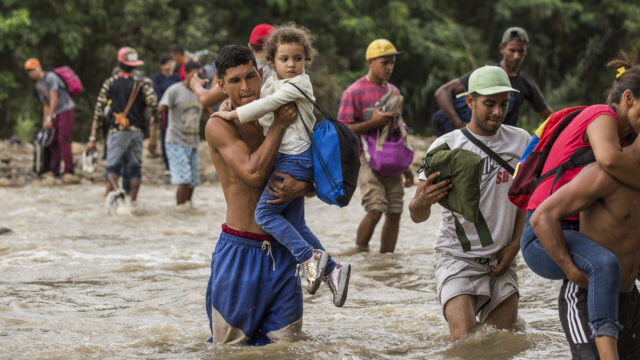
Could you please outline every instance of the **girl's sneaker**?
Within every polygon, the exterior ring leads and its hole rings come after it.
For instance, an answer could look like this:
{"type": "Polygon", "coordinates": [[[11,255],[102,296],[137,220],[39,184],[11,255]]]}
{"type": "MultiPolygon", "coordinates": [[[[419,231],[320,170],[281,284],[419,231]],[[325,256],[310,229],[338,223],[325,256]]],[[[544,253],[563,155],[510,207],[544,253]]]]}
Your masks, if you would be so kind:
{"type": "Polygon", "coordinates": [[[312,256],[305,262],[298,264],[297,275],[307,280],[307,290],[309,294],[315,294],[315,293],[319,287],[322,280],[322,274],[324,273],[328,259],[328,253],[322,250],[314,249],[312,251],[312,256]]]}
{"type": "Polygon", "coordinates": [[[351,268],[351,264],[345,264],[337,263],[335,267],[329,275],[324,276],[324,280],[327,285],[331,290],[333,294],[333,302],[336,307],[342,307],[346,301],[350,276],[351,268]]]}

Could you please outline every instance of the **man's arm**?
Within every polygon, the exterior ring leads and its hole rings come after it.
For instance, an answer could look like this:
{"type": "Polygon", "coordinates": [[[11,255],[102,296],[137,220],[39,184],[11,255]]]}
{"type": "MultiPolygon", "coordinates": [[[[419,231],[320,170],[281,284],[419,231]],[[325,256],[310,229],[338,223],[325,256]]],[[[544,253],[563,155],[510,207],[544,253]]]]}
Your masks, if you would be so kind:
{"type": "Polygon", "coordinates": [[[116,77],[111,77],[104,81],[102,85],[97,98],[94,110],[93,120],[92,122],[89,140],[86,146],[88,150],[89,149],[96,149],[97,129],[100,118],[105,118],[104,109],[108,101],[108,92],[112,83],[116,77]]]}
{"type": "Polygon", "coordinates": [[[440,107],[446,116],[456,128],[461,128],[466,126],[466,123],[460,118],[455,109],[453,101],[454,96],[465,91],[465,87],[459,79],[454,79],[438,88],[435,93],[435,97],[440,107]]]}
{"type": "Polygon", "coordinates": [[[49,92],[49,94],[50,100],[48,108],[49,112],[47,116],[51,118],[52,120],[55,116],[55,111],[57,107],[58,101],[58,94],[59,96],[58,90],[53,90],[49,92]]]}
{"type": "Polygon", "coordinates": [[[42,102],[43,106],[42,125],[44,127],[50,127],[52,126],[51,121],[49,117],[49,103],[45,101],[42,102]]]}
{"type": "Polygon", "coordinates": [[[291,104],[278,110],[274,121],[260,147],[252,153],[246,143],[241,139],[234,125],[218,117],[210,118],[205,128],[205,133],[209,146],[217,150],[232,170],[247,184],[255,187],[262,186],[267,178],[272,173],[274,163],[282,138],[287,127],[291,125],[296,118],[297,113],[291,104]]]}
{"type": "Polygon", "coordinates": [[[212,79],[212,84],[216,84],[210,89],[205,89],[202,85],[208,81],[205,79],[201,79],[197,76],[193,76],[189,83],[190,88],[196,96],[199,102],[205,107],[212,107],[223,101],[227,97],[223,90],[218,86],[217,75],[212,79]]]}
{"type": "Polygon", "coordinates": [[[547,107],[542,110],[537,112],[543,120],[546,120],[552,113],[552,112],[551,108],[547,107]]]}
{"type": "Polygon", "coordinates": [[[411,219],[416,223],[420,223],[425,221],[430,217],[431,211],[431,206],[439,201],[446,196],[453,185],[450,184],[450,180],[444,180],[438,183],[432,184],[441,173],[437,172],[432,174],[425,180],[420,180],[414,196],[409,205],[411,219]]]}
{"type": "Polygon", "coordinates": [[[586,209],[599,199],[613,193],[619,184],[596,163],[586,167],[572,180],[557,191],[543,202],[535,211],[530,219],[530,224],[547,253],[563,271],[569,280],[583,287],[588,287],[588,276],[576,266],[569,253],[561,226],[561,221],[566,218],[577,214],[586,209]]]}

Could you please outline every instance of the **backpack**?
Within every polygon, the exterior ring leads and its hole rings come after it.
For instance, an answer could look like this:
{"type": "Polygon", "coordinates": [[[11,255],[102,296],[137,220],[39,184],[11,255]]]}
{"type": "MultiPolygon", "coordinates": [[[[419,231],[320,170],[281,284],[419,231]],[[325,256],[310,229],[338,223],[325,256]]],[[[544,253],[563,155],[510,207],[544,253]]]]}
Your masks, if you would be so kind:
{"type": "Polygon", "coordinates": [[[560,134],[586,106],[580,106],[564,109],[554,113],[538,127],[519,161],[513,176],[513,181],[508,193],[509,200],[521,210],[526,210],[529,200],[535,189],[542,181],[554,175],[550,196],[558,179],[568,170],[585,166],[594,161],[595,157],[591,147],[580,148],[570,155],[568,160],[543,174],[542,170],[553,145],[560,134]]]}
{"type": "Polygon", "coordinates": [[[62,79],[70,95],[74,97],[78,95],[84,91],[83,86],[79,78],[71,68],[67,66],[64,66],[53,69],[53,73],[57,75],[61,79],[62,79]]]}
{"type": "Polygon", "coordinates": [[[323,120],[316,124],[315,130],[306,129],[309,134],[313,151],[314,175],[314,187],[318,198],[328,204],[343,207],[348,205],[356,189],[360,166],[359,154],[360,144],[359,139],[348,126],[334,119],[321,105],[314,101],[295,84],[289,83],[298,89],[324,116],[323,120]]]}

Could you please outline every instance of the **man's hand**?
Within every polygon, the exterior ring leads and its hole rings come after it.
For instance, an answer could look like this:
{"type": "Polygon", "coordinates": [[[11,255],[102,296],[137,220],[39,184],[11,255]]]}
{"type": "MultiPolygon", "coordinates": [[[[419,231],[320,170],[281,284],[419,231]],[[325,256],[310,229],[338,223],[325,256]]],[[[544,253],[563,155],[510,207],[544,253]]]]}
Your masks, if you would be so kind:
{"type": "Polygon", "coordinates": [[[589,286],[589,279],[588,275],[584,272],[582,271],[574,265],[572,269],[570,270],[565,270],[565,275],[567,275],[568,280],[572,282],[582,288],[587,289],[589,286]]]}
{"type": "Polygon", "coordinates": [[[412,220],[417,223],[420,223],[427,220],[430,216],[431,212],[431,206],[439,201],[447,195],[452,186],[449,180],[444,180],[436,184],[432,184],[440,173],[441,172],[432,173],[426,180],[420,180],[414,196],[409,205],[410,215],[412,220]]]}
{"type": "Polygon", "coordinates": [[[430,206],[438,202],[445,197],[453,186],[448,179],[435,184],[432,184],[441,173],[437,172],[430,175],[426,180],[419,183],[414,197],[414,201],[416,200],[423,206],[430,206]]]}
{"type": "Polygon", "coordinates": [[[96,141],[94,140],[89,140],[86,145],[86,150],[96,150],[96,141]]]}
{"type": "Polygon", "coordinates": [[[267,186],[267,190],[272,196],[276,198],[275,200],[268,200],[267,203],[271,204],[275,204],[287,201],[305,195],[312,190],[312,186],[310,182],[303,181],[299,181],[287,174],[278,172],[274,172],[272,177],[267,186]]]}
{"type": "Polygon", "coordinates": [[[512,264],[519,250],[519,246],[513,246],[513,244],[510,244],[499,251],[496,256],[498,262],[496,266],[491,268],[490,275],[495,276],[499,276],[505,273],[509,268],[512,264]]]}
{"type": "Polygon", "coordinates": [[[187,85],[190,90],[194,91],[197,89],[204,89],[204,85],[206,84],[208,80],[206,79],[202,79],[197,76],[193,76],[190,80],[187,85]]]}
{"type": "Polygon", "coordinates": [[[392,120],[394,115],[392,112],[381,112],[376,108],[375,107],[371,118],[368,122],[376,129],[385,126],[388,122],[392,120]]]}
{"type": "Polygon", "coordinates": [[[48,118],[47,116],[43,122],[43,127],[48,128],[54,127],[53,126],[52,119],[53,118],[48,116],[48,118]]]}
{"type": "Polygon", "coordinates": [[[297,110],[295,106],[291,103],[281,107],[274,112],[274,121],[273,125],[277,124],[281,126],[287,127],[291,125],[296,120],[297,116],[297,110]]]}
{"type": "Polygon", "coordinates": [[[414,183],[414,177],[413,173],[410,168],[407,168],[404,172],[403,174],[405,179],[404,183],[404,187],[409,187],[413,185],[414,183]]]}

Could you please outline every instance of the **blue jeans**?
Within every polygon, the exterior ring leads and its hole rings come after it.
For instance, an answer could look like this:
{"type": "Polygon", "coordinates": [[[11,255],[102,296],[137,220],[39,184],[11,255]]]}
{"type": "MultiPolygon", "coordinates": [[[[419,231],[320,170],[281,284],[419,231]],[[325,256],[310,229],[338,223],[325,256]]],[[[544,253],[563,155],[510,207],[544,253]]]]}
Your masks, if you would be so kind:
{"type": "MultiPolygon", "coordinates": [[[[274,204],[268,204],[267,201],[276,199],[267,192],[267,184],[256,207],[255,218],[258,225],[273,236],[276,240],[290,251],[298,263],[302,263],[311,257],[313,249],[325,250],[318,239],[307,226],[304,217],[304,197],[299,197],[285,202],[274,204]]],[[[313,177],[313,160],[312,149],[310,148],[300,154],[293,155],[278,153],[275,163],[275,171],[285,173],[300,181],[311,181],[313,177]]],[[[329,274],[335,266],[335,262],[329,257],[325,271],[325,275],[329,274]]]]}
{"type": "MultiPolygon", "coordinates": [[[[587,274],[589,278],[588,297],[587,305],[592,337],[603,336],[609,336],[617,338],[620,327],[618,320],[618,294],[620,289],[621,273],[621,266],[616,256],[612,253],[594,242],[580,232],[577,223],[563,222],[563,232],[568,250],[576,266],[587,274]]],[[[555,280],[566,279],[564,272],[550,257],[539,241],[529,222],[533,210],[528,210],[521,239],[521,249],[524,260],[532,271],[545,278],[555,280]]]]}

